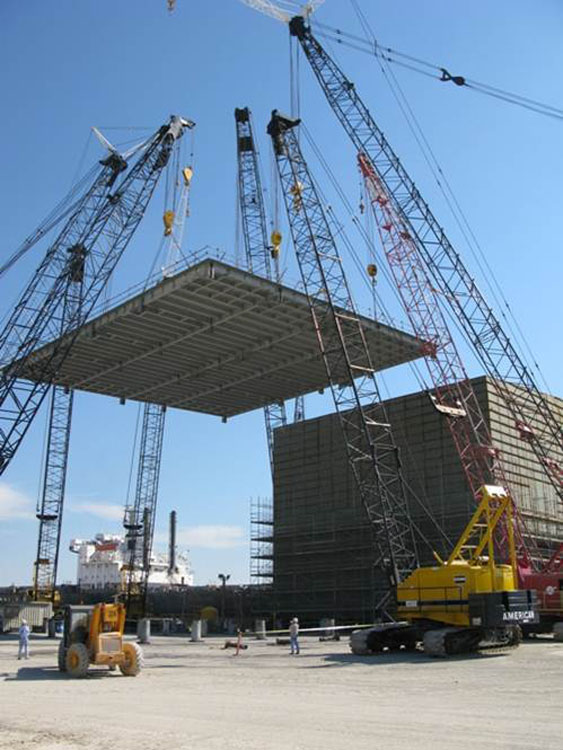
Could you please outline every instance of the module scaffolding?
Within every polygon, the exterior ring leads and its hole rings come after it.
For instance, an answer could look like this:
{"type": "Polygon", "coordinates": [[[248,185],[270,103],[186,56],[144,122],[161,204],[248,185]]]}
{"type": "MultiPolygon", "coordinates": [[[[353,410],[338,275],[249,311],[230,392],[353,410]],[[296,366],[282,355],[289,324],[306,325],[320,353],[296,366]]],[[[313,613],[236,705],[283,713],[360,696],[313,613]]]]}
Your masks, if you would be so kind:
{"type": "MultiPolygon", "coordinates": [[[[370,529],[349,469],[339,423],[334,414],[276,429],[274,448],[274,567],[273,600],[276,611],[282,619],[296,615],[311,622],[334,616],[340,623],[366,621],[373,617],[372,592],[380,568],[370,529]]],[[[443,557],[469,520],[475,505],[446,423],[425,391],[395,398],[386,402],[388,416],[400,451],[405,478],[419,500],[410,499],[411,517],[421,532],[418,541],[421,564],[433,564],[433,549],[443,557]],[[429,513],[437,523],[430,522],[429,513]]],[[[521,437],[505,405],[500,400],[490,378],[478,377],[471,382],[488,423],[494,444],[501,452],[509,481],[518,497],[518,504],[526,526],[526,540],[532,553],[547,561],[563,540],[563,522],[559,502],[528,442],[521,437]]],[[[563,401],[549,396],[553,411],[563,418],[563,401]]]]}
{"type": "Polygon", "coordinates": [[[252,582],[259,586],[271,585],[273,578],[273,506],[271,498],[261,498],[251,499],[250,566],[250,574],[252,582]]]}

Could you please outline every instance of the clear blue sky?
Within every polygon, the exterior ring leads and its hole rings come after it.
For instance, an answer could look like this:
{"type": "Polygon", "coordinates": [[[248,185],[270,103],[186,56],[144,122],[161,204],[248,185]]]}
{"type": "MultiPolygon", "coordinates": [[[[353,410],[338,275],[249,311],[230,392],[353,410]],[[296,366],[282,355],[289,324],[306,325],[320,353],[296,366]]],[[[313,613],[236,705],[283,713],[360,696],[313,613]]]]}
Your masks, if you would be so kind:
{"type": "MultiPolygon", "coordinates": [[[[69,189],[85,152],[87,166],[101,155],[88,133],[93,124],[117,141],[138,135],[108,126],[158,126],[173,112],[195,119],[195,172],[187,250],[209,245],[235,251],[235,153],[233,109],[247,104],[253,111],[259,133],[265,174],[270,172],[269,144],[263,134],[271,108],[289,109],[289,46],[286,28],[233,0],[178,0],[175,14],[167,13],[165,0],[4,0],[0,5],[0,70],[3,110],[0,126],[2,168],[0,223],[2,230],[1,260],[6,259],[69,189]]],[[[560,221],[563,192],[563,123],[398,69],[394,70],[482,246],[554,393],[563,395],[560,340],[562,263],[560,221]]],[[[559,0],[476,0],[470,3],[361,0],[380,43],[447,67],[450,71],[562,107],[563,8],[559,0]]],[[[218,572],[231,573],[233,582],[248,581],[249,498],[272,494],[261,411],[222,424],[216,418],[170,411],[164,447],[158,526],[161,539],[170,509],[178,509],[181,542],[190,548],[198,584],[216,580],[218,572]]],[[[137,406],[79,393],[76,398],[59,580],[75,580],[75,559],[67,550],[70,537],[89,537],[99,531],[118,531],[126,492],[137,406]]],[[[43,410],[0,484],[0,584],[29,582],[38,534],[34,511],[38,490],[45,417],[43,410]]],[[[374,59],[340,46],[335,53],[455,243],[459,234],[374,59]]],[[[359,202],[359,184],[353,150],[340,130],[303,59],[300,66],[301,114],[354,206],[359,202]]],[[[163,197],[159,193],[127,253],[111,290],[115,293],[145,278],[161,238],[163,197]]],[[[40,258],[40,247],[0,282],[0,317],[11,305],[40,258]]],[[[325,0],[317,20],[360,34],[358,23],[348,0],[325,0]]],[[[407,375],[388,373],[384,392],[397,393],[412,388],[407,375]]],[[[329,402],[316,396],[307,403],[309,417],[332,410],[329,402]]],[[[291,248],[286,246],[286,262],[292,275],[291,248]]],[[[358,284],[359,302],[370,304],[358,284]]],[[[470,360],[471,374],[479,374],[479,367],[470,360]]]]}

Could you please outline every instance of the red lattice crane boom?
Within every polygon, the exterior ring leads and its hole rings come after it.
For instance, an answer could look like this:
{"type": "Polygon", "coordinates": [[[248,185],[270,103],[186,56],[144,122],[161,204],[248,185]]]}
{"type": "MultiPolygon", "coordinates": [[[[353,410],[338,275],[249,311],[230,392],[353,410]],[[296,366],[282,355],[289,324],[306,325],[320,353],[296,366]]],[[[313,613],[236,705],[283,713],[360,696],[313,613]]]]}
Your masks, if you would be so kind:
{"type": "MultiPolygon", "coordinates": [[[[431,397],[437,410],[445,417],[472,494],[477,501],[483,484],[502,485],[514,497],[507,480],[499,450],[493,445],[490,431],[440,305],[437,293],[430,281],[414,241],[389,199],[382,181],[375,172],[364,154],[359,153],[358,162],[375,219],[381,244],[404,309],[419,340],[434,391],[431,397]]],[[[521,573],[529,571],[534,563],[524,540],[525,530],[522,518],[515,508],[515,537],[521,573]]],[[[507,544],[507,529],[501,529],[500,540],[505,559],[509,558],[507,544]]]]}
{"type": "MultiPolygon", "coordinates": [[[[315,38],[304,16],[295,16],[289,23],[290,34],[297,38],[331,108],[363,160],[378,178],[393,209],[416,249],[433,286],[451,306],[452,311],[466,339],[481,362],[495,389],[511,414],[520,437],[529,444],[559,500],[563,502],[563,473],[559,458],[563,453],[563,429],[549,402],[536,383],[532,373],[518,352],[457,252],[357,92],[353,84],[315,38]]],[[[556,587],[547,583],[549,576],[556,576],[563,563],[561,548],[553,556],[541,572],[532,574],[522,583],[530,588],[544,587],[550,596],[558,597],[559,611],[561,607],[558,579],[556,587]]],[[[464,468],[472,470],[473,458],[463,456],[464,468]]],[[[478,437],[476,445],[491,445],[478,437]]]]}
{"type": "Polygon", "coordinates": [[[289,23],[290,34],[296,37],[332,109],[358,152],[363,154],[384,185],[389,199],[413,240],[436,289],[448,300],[466,338],[492,379],[495,388],[511,413],[521,438],[529,443],[558,497],[563,500],[563,475],[559,460],[563,447],[563,429],[547,400],[538,387],[533,376],[455,249],[357,92],[354,85],[321,46],[303,17],[297,15],[289,23]]]}

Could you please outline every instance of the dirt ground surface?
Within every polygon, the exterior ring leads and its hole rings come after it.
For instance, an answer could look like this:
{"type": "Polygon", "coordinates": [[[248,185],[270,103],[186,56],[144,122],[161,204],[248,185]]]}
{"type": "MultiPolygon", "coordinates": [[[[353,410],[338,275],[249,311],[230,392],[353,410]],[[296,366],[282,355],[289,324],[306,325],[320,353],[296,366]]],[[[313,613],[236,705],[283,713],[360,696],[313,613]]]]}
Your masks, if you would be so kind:
{"type": "Polygon", "coordinates": [[[129,678],[103,668],[93,668],[84,680],[74,680],[56,671],[56,642],[41,638],[32,639],[30,660],[17,661],[17,640],[5,636],[0,639],[0,747],[15,750],[63,750],[119,746],[120,750],[179,750],[190,748],[248,750],[331,750],[388,748],[392,750],[476,750],[560,750],[563,746],[563,645],[548,638],[526,642],[510,655],[433,660],[421,654],[400,653],[358,658],[350,653],[346,639],[336,643],[303,638],[300,656],[289,656],[287,647],[249,639],[249,648],[235,657],[233,649],[223,650],[224,638],[192,643],[185,637],[155,637],[145,648],[145,669],[139,677],[129,678]]]}

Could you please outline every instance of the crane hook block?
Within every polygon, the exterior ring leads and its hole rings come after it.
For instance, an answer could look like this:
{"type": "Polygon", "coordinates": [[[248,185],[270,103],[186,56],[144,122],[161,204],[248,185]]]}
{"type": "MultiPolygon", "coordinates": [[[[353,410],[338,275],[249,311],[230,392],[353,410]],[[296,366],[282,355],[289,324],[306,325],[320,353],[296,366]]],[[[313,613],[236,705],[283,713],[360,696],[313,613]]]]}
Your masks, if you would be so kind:
{"type": "Polygon", "coordinates": [[[293,196],[294,210],[298,213],[301,209],[302,205],[302,201],[303,185],[300,181],[296,181],[296,183],[291,187],[290,192],[293,196]]]}
{"type": "Polygon", "coordinates": [[[163,220],[165,229],[164,232],[164,236],[168,236],[171,235],[173,227],[175,215],[174,211],[170,210],[164,211],[163,220]]]}
{"type": "Polygon", "coordinates": [[[368,264],[367,269],[368,276],[369,276],[373,279],[377,276],[378,270],[376,265],[374,264],[368,264]]]}
{"type": "Polygon", "coordinates": [[[182,173],[184,180],[185,186],[189,186],[190,183],[193,175],[193,170],[190,166],[183,168],[182,173]]]}
{"type": "Polygon", "coordinates": [[[272,245],[271,252],[271,256],[275,259],[279,257],[280,250],[281,248],[282,236],[280,232],[276,230],[272,231],[270,239],[272,245]]]}

